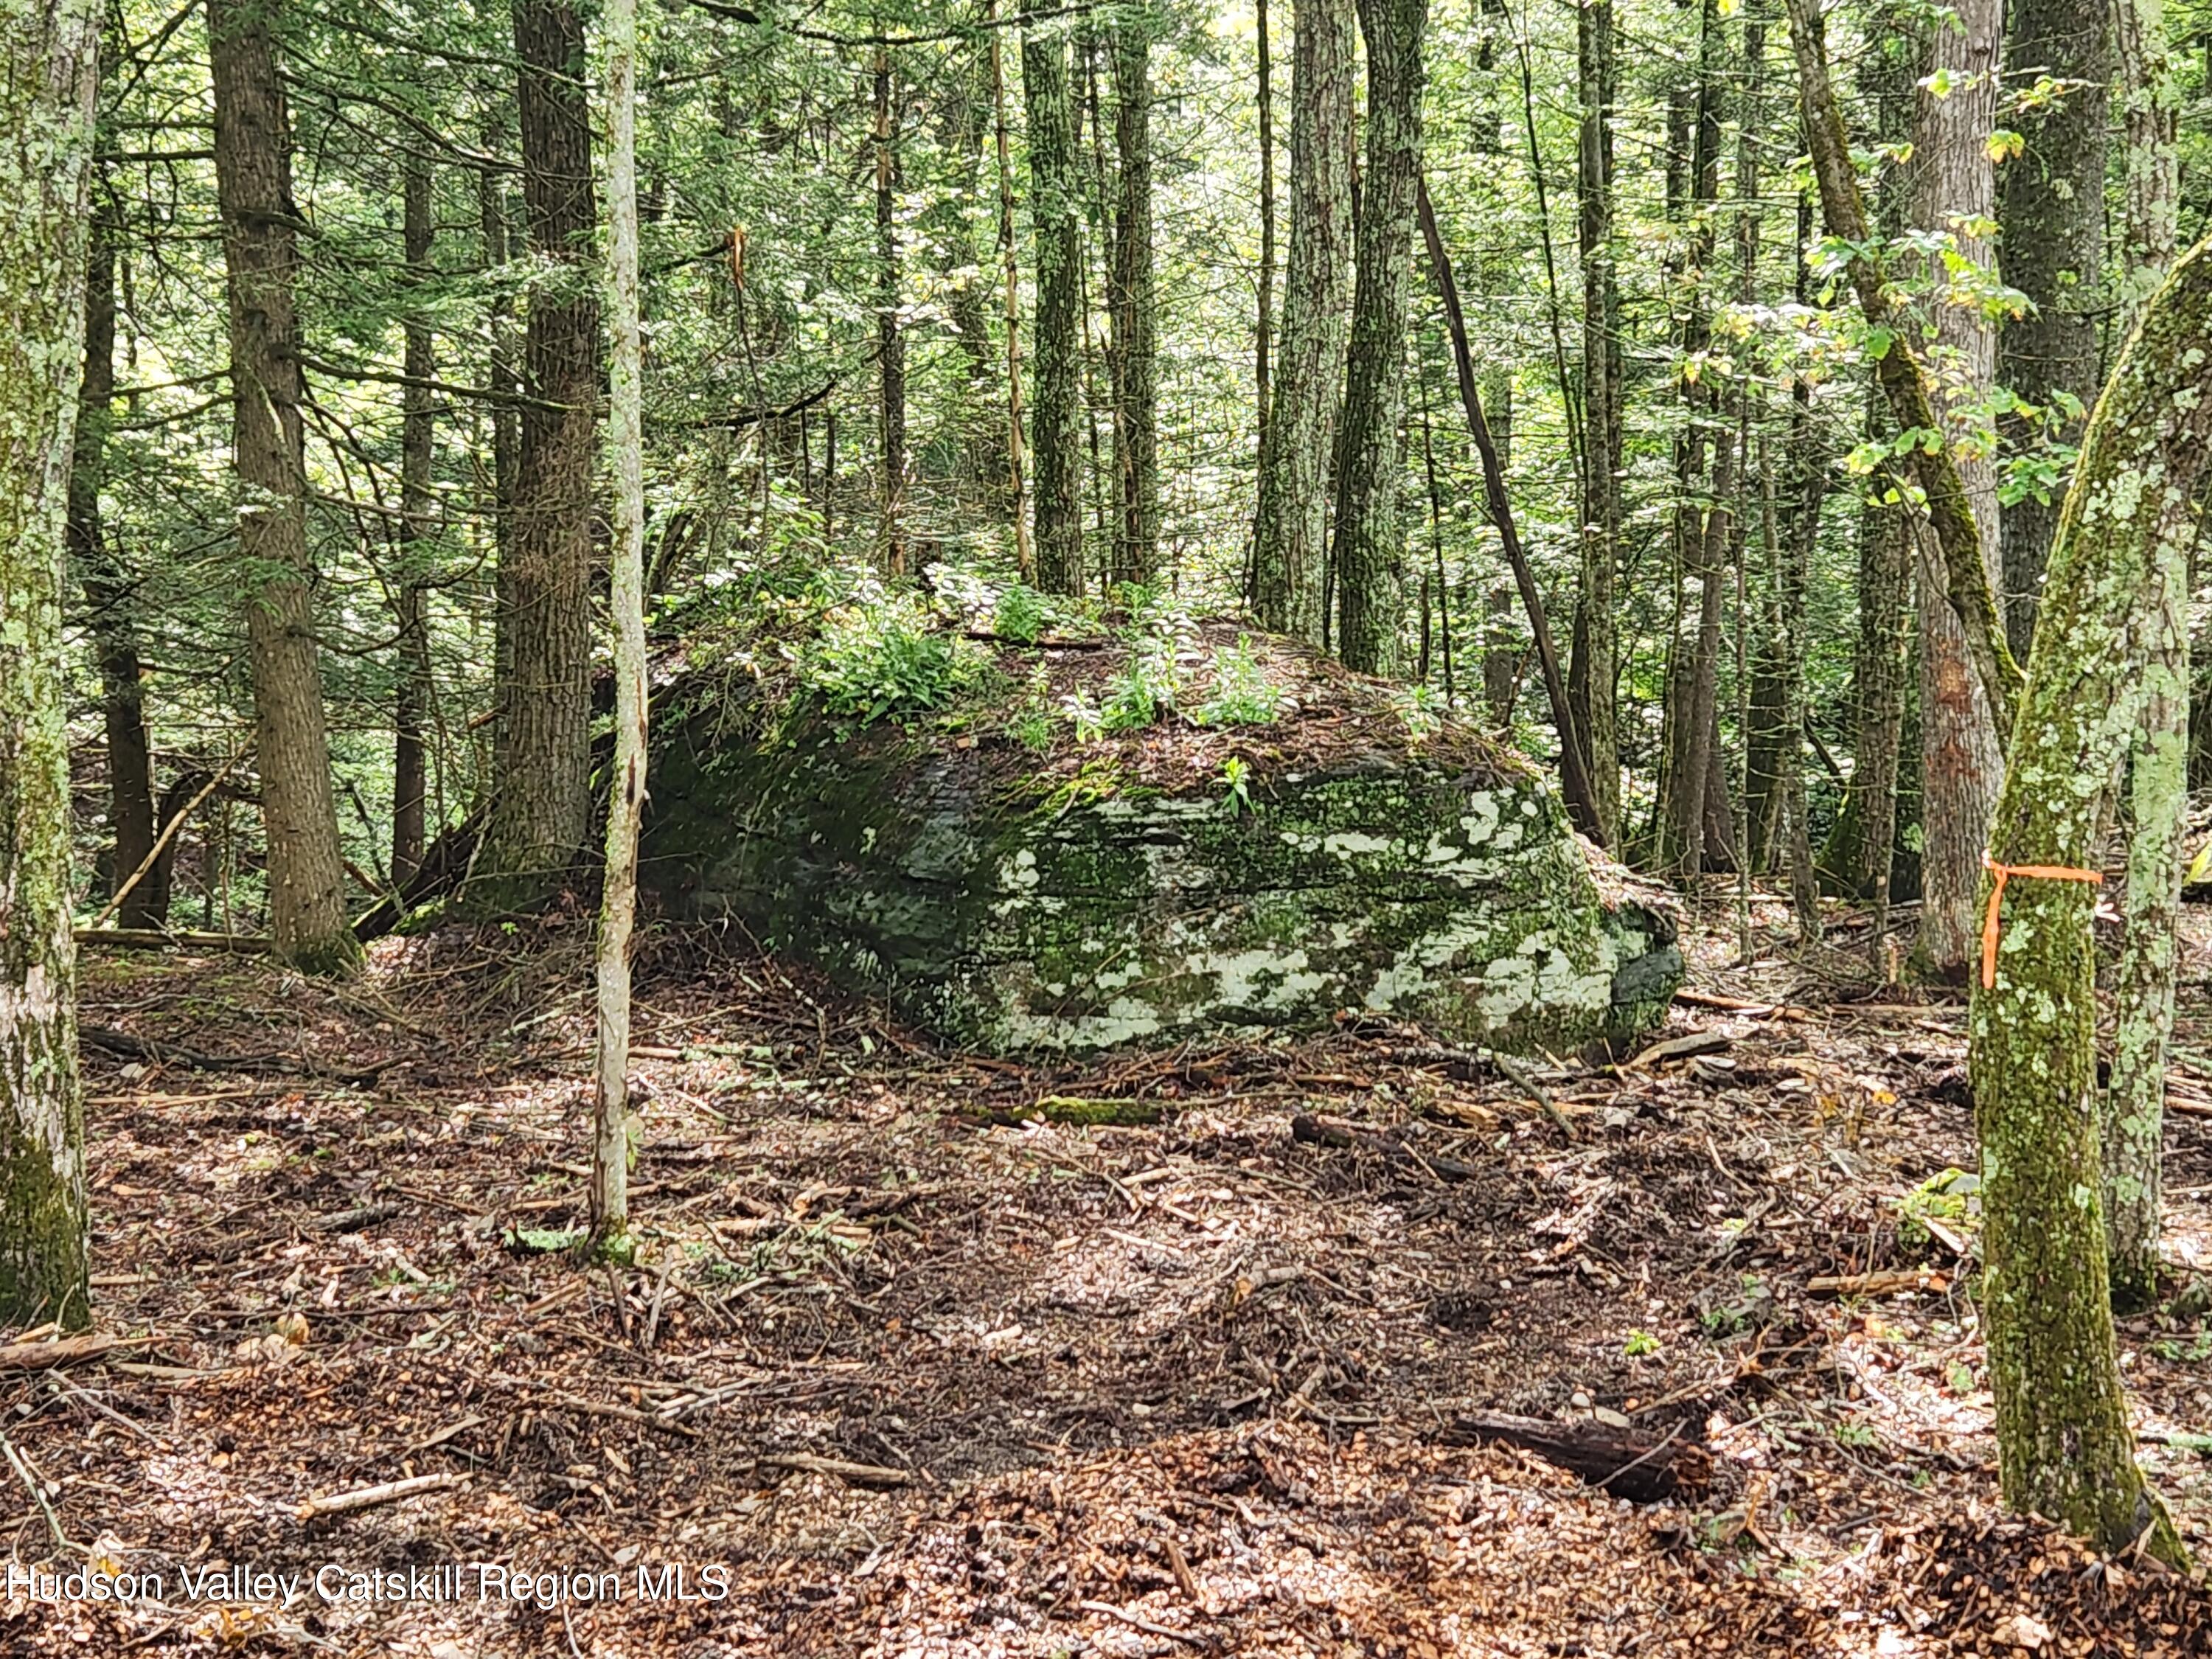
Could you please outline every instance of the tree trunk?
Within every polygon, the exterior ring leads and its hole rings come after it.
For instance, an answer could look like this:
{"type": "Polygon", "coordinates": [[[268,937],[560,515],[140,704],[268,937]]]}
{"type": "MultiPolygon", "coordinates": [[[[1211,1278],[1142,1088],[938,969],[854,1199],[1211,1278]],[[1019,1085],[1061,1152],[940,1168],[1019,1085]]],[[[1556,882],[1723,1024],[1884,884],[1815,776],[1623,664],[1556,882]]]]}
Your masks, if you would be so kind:
{"type": "Polygon", "coordinates": [[[1109,32],[1110,61],[1115,90],[1118,199],[1111,292],[1121,392],[1116,450],[1120,526],[1115,564],[1117,580],[1150,584],[1160,576],[1156,347],[1156,307],[1152,216],[1150,58],[1152,22],[1142,10],[1132,8],[1109,32]]]}
{"type": "MultiPolygon", "coordinates": [[[[425,804],[428,790],[426,731],[432,688],[426,605],[428,587],[423,561],[434,504],[431,493],[433,343],[428,323],[411,310],[404,328],[404,369],[412,382],[403,388],[401,520],[399,523],[399,563],[393,586],[398,623],[392,834],[389,873],[395,888],[404,884],[420,866],[425,846],[425,804]]],[[[427,161],[410,157],[404,179],[404,255],[412,279],[418,283],[428,280],[432,242],[431,176],[427,161]]]]}
{"type": "Polygon", "coordinates": [[[888,46],[876,49],[873,75],[875,180],[878,271],[878,363],[879,377],[879,540],[881,564],[889,574],[903,574],[908,564],[903,519],[907,462],[907,374],[904,337],[900,318],[900,260],[896,218],[895,118],[891,61],[888,46]]]}
{"type": "Polygon", "coordinates": [[[2162,1127],[2168,1044],[2174,1018],[2179,957],[2177,933],[2186,846],[2189,651],[2186,560],[2181,577],[2159,587],[2160,603],[2144,615],[2142,714],[2131,743],[2131,832],[2124,895],[2125,939],[2113,987],[2115,1024],[2112,1065],[2103,1121],[2104,1194],[2114,1305],[2131,1313],[2155,1304],[2162,1165],[2162,1127]]]}
{"type": "Polygon", "coordinates": [[[2161,0],[2114,0],[2113,22],[2124,119],[2125,178],[2119,269],[2115,284],[2119,302],[2120,338],[2162,279],[2177,246],[2179,196],[2178,126],[2181,93],[2166,35],[2161,0]]]}
{"type": "MultiPolygon", "coordinates": [[[[1999,337],[1996,381],[2037,407],[2052,410],[2057,393],[2080,400],[2083,414],[2059,422],[2052,436],[2077,446],[2101,369],[2096,312],[2101,304],[2108,84],[2112,76],[2110,15],[2106,0],[2011,0],[2007,70],[2014,84],[2031,88],[2044,76],[2069,83],[2063,96],[2012,118],[2026,144],[2001,170],[1998,216],[2002,278],[2033,302],[2028,313],[2007,320],[1999,337]]],[[[2063,489],[2011,501],[2004,509],[2001,539],[2006,627],[2013,653],[2025,660],[2033,630],[2037,597],[2063,489]]],[[[2039,447],[2041,425],[2008,416],[2001,424],[2013,443],[2039,447]]]]}
{"type": "MultiPolygon", "coordinates": [[[[2132,1310],[2154,1304],[2162,1168],[2162,1122],[2166,1051],[2173,1020],[2178,962],[2179,886],[2185,859],[2189,716],[2188,566],[2163,587],[2163,604],[2146,612],[2143,713],[2132,744],[2132,834],[2124,900],[2126,939],[2114,987],[2115,1045],[2103,1126],[2104,1186],[2115,1303],[2132,1310]]],[[[2123,0],[2118,15],[2128,129],[2122,323],[2132,326],[2148,295],[2172,259],[2178,186],[2175,132],[2178,99],[2156,0],[2123,0]]]]}
{"type": "MultiPolygon", "coordinates": [[[[1028,514],[1027,469],[1024,456],[1014,185],[1007,124],[1001,29],[994,28],[989,35],[995,156],[1000,200],[999,247],[1003,269],[1006,352],[1008,420],[1007,438],[1008,480],[1012,498],[1018,569],[1024,581],[1036,581],[1038,574],[1028,514]]],[[[986,17],[996,18],[996,0],[991,0],[986,17]]]]}
{"type": "MultiPolygon", "coordinates": [[[[100,669],[111,832],[109,892],[137,870],[152,849],[155,835],[151,741],[145,712],[134,593],[104,530],[100,501],[114,379],[116,222],[103,206],[94,210],[86,289],[85,357],[68,495],[67,538],[69,559],[85,592],[93,642],[100,669]]],[[[165,919],[143,883],[125,900],[117,925],[133,928],[158,927],[165,919]]]]}
{"type": "MultiPolygon", "coordinates": [[[[1922,537],[1923,602],[1920,608],[1920,687],[1923,742],[1923,905],[1914,963],[1920,972],[1945,981],[1962,980],[1976,948],[1981,861],[2002,767],[2002,736],[1973,669],[1966,630],[1938,595],[1943,587],[1942,551],[1922,537]]],[[[1916,223],[1924,231],[1950,234],[1956,256],[1985,270],[1994,260],[1990,244],[1960,228],[1965,222],[1989,222],[1995,213],[1995,177],[1987,146],[1996,121],[1996,76],[2001,35],[2001,0],[1960,0],[1951,21],[1935,25],[1929,71],[1958,82],[1944,98],[1923,89],[1913,149],[1922,183],[1916,223]]],[[[1947,394],[1982,403],[1995,382],[1996,332],[1978,305],[1943,302],[1948,276],[1941,258],[1929,261],[1929,277],[1936,291],[1933,355],[1941,362],[1947,394]]],[[[1957,471],[1973,521],[1980,564],[1993,589],[2002,580],[1996,481],[1988,454],[1953,420],[1938,428],[1955,445],[1957,471]]]]}
{"type": "Polygon", "coordinates": [[[63,634],[67,491],[83,363],[88,214],[101,8],[88,0],[53,0],[41,6],[10,8],[0,28],[0,198],[13,204],[0,224],[0,1323],[23,1327],[50,1319],[73,1329],[90,1322],[83,1109],[76,1054],[70,866],[71,834],[63,634]]]}
{"type": "Polygon", "coordinates": [[[609,447],[615,481],[611,529],[610,613],[615,684],[614,752],[610,774],[603,896],[596,944],[597,1045],[590,1217],[593,1243],[610,1256],[628,1254],[628,1171],[630,1152],[628,1072],[631,992],[629,954],[636,898],[639,830],[646,791],[647,704],[643,585],[643,410],[636,157],[637,49],[636,0],[608,0],[604,15],[607,116],[608,307],[611,328],[609,447]]]}
{"type": "Polygon", "coordinates": [[[1340,466],[1331,555],[1340,592],[1338,653],[1348,668],[1393,677],[1401,665],[1403,628],[1404,530],[1399,510],[1401,466],[1400,425],[1404,410],[1403,354],[1421,158],[1422,41],[1427,0],[1358,0],[1368,77],[1366,156],[1356,240],[1357,270],[1346,372],[1340,466]]]}
{"type": "MultiPolygon", "coordinates": [[[[1900,314],[1882,262],[1871,243],[1846,131],[1829,72],[1819,0],[1788,0],[1793,48],[1797,64],[1803,125],[1827,232],[1850,249],[1845,268],[1863,313],[1883,348],[1876,362],[1876,376],[1900,432],[1942,431],[1925,364],[1912,341],[1918,329],[1900,314]]],[[[2023,676],[2008,647],[1972,507],[1950,444],[1915,444],[1899,463],[1922,492],[1938,547],[1942,587],[1964,629],[1969,660],[1999,730],[2007,730],[2023,676]]]]}
{"type": "MultiPolygon", "coordinates": [[[[1993,985],[1977,987],[1970,1022],[1971,1068],[1981,1144],[1985,1267],[1983,1302],[2004,1498],[2012,1509],[2049,1516],[2113,1554],[2137,1543],[2171,1565],[2185,1565],[2186,1550],[2137,1468],[2112,1324],[2097,1102],[2092,890],[2086,882],[2021,874],[2003,888],[1993,985]]],[[[1991,854],[2006,864],[2081,867],[2093,858],[2109,785],[2143,716],[2149,684],[2143,635],[2146,618],[2168,618],[2180,605],[2198,524],[2193,500],[2212,440],[2212,371],[2201,344],[2212,327],[2212,247],[2199,247],[2152,301],[2099,404],[2051,551],[2037,648],[1996,817],[1991,854]]]]}
{"type": "Polygon", "coordinates": [[[1351,264],[1351,198],[1353,148],[1354,15],[1351,0],[1304,0],[1296,13],[1291,130],[1289,228],[1281,338],[1267,424],[1261,439],[1254,552],[1253,614],[1262,626],[1316,642],[1321,637],[1320,576],[1328,529],[1330,459],[1335,442],[1338,375],[1345,357],[1351,264]]]}
{"type": "Polygon", "coordinates": [[[344,971],[361,953],[349,927],[319,670],[306,524],[299,328],[295,306],[299,215],[291,196],[289,119],[269,11],[212,0],[209,12],[217,180],[227,272],[236,475],[243,495],[236,521],[255,698],[258,756],[267,848],[271,945],[276,955],[307,971],[344,971]]]}
{"type": "Polygon", "coordinates": [[[1255,422],[1259,452],[1265,453],[1271,391],[1271,359],[1276,239],[1273,106],[1272,53],[1267,0],[1256,0],[1257,111],[1260,163],[1261,257],[1257,277],[1255,356],[1255,422]]]}
{"type": "Polygon", "coordinates": [[[1025,106],[1028,116],[1036,271],[1033,424],[1036,479],[1036,536],[1039,586],[1049,593],[1079,594],[1084,587],[1079,331],[1081,327],[1081,244],[1073,106],[1066,32],[1049,27],[1025,31],[1022,49],[1025,106]]]}
{"type": "Polygon", "coordinates": [[[591,516],[598,394],[598,307],[590,276],[594,218],[582,24],[574,0],[514,0],[514,26],[518,58],[523,182],[530,247],[540,267],[529,301],[525,340],[525,388],[532,399],[522,410],[506,600],[499,617],[508,678],[500,695],[501,749],[487,861],[501,901],[522,902],[550,891],[575,861],[589,827],[591,516]]]}
{"type": "MultiPolygon", "coordinates": [[[[518,410],[505,401],[492,404],[489,417],[493,453],[491,532],[495,558],[493,574],[493,779],[506,776],[506,722],[497,718],[500,704],[513,678],[508,651],[512,645],[512,630],[502,619],[511,615],[512,536],[520,453],[518,410]]],[[[510,395],[520,390],[514,364],[512,301],[503,284],[495,283],[486,321],[489,382],[494,391],[510,395]]],[[[479,220],[483,263],[487,275],[499,271],[509,258],[510,245],[501,174],[487,166],[477,173],[479,220]]],[[[495,134],[486,131],[486,151],[495,154],[495,134]]]]}
{"type": "Polygon", "coordinates": [[[1577,9],[1580,116],[1577,182],[1583,299],[1582,320],[1583,448],[1587,488],[1582,507],[1581,575],[1570,684],[1571,705],[1590,776],[1595,815],[1606,844],[1619,846],[1620,770],[1616,690],[1620,636],[1615,594],[1620,524],[1621,402],[1613,372],[1618,313],[1613,241],[1613,15],[1612,0],[1591,0],[1577,9]]]}

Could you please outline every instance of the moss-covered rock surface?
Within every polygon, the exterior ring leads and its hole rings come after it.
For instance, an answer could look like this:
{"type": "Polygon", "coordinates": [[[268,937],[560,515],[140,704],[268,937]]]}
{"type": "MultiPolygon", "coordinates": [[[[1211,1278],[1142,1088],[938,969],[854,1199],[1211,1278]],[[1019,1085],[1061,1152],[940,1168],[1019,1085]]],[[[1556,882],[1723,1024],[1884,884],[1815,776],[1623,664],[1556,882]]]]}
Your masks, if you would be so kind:
{"type": "Polygon", "coordinates": [[[662,697],[645,867],[667,909],[689,917],[735,916],[764,945],[805,956],[941,1036],[987,1052],[1091,1048],[1235,1029],[1316,1030],[1345,1010],[1414,1018],[1448,1039],[1516,1049],[1565,1051],[1655,1022],[1681,976],[1672,921],[1576,836],[1533,769],[1393,688],[1235,627],[1183,623],[1025,646],[987,638],[933,706],[860,719],[762,673],[686,673],[662,697]],[[1142,696],[1148,719],[1100,716],[1142,696]]]}

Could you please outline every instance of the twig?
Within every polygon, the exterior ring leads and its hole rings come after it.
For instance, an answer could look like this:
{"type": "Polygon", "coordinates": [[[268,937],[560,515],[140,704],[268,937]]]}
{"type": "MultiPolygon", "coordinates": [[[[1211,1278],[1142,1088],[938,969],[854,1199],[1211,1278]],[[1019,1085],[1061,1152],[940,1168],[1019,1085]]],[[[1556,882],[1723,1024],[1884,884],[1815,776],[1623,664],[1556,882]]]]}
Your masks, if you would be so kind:
{"type": "Polygon", "coordinates": [[[1571,1124],[1540,1083],[1507,1056],[1493,1052],[1491,1056],[1492,1062],[1504,1076],[1532,1096],[1566,1141],[1572,1142],[1577,1138],[1571,1124]]]}
{"type": "MultiPolygon", "coordinates": [[[[915,1477],[908,1471],[881,1466],[867,1465],[802,1453],[766,1453],[756,1459],[761,1466],[830,1475],[854,1485],[886,1487],[905,1486],[913,1483],[915,1477]]],[[[661,1426],[679,1427],[672,1423],[663,1423],[661,1426]]]]}
{"type": "Polygon", "coordinates": [[[325,1498],[309,1498],[298,1510],[298,1519],[304,1521],[324,1516],[347,1513],[394,1502],[423,1493],[447,1489],[459,1485],[465,1477],[450,1473],[435,1473],[364,1487],[325,1498]]]}
{"type": "Polygon", "coordinates": [[[211,776],[206,784],[181,807],[160,833],[154,843],[129,878],[119,886],[90,925],[93,929],[100,929],[111,919],[142,879],[152,869],[166,847],[191,813],[221,785],[248,750],[243,746],[211,776]]]}
{"type": "Polygon", "coordinates": [[[53,1510],[27,1462],[4,1434],[0,1432],[0,1451],[3,1451],[7,1461],[44,1516],[56,1546],[65,1551],[72,1547],[59,1525],[53,1510]]]}
{"type": "Polygon", "coordinates": [[[1081,1609],[1111,1618],[1143,1632],[1204,1650],[1210,1650],[1212,1644],[1206,1638],[1177,1630],[1150,1620],[1109,1603],[1086,1600],[1078,1603],[1081,1609]]]}

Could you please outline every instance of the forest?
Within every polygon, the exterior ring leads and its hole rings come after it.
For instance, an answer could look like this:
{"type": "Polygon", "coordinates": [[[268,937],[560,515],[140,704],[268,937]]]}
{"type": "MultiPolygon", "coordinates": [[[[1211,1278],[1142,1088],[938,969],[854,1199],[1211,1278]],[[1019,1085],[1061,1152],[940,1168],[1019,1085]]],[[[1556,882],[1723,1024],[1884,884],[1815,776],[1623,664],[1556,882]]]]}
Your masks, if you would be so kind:
{"type": "Polygon", "coordinates": [[[2212,9],[2178,0],[0,0],[0,1652],[477,1656],[2202,1654],[2212,1645],[2212,613],[2198,553],[2212,439],[2212,9]]]}

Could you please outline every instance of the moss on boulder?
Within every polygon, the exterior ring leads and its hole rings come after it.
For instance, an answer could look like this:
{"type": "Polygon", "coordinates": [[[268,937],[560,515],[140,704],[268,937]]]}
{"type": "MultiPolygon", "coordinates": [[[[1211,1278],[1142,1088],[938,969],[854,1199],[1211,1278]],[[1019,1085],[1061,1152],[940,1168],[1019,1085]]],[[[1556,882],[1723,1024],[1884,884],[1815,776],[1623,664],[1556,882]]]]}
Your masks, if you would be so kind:
{"type": "Polygon", "coordinates": [[[765,945],[802,954],[930,1030],[985,1052],[1086,1049],[1235,1029],[1322,1030],[1343,1009],[1416,1019],[1449,1039],[1515,1049],[1565,1051],[1655,1023],[1681,977],[1671,916],[1577,837],[1534,772],[1468,729],[1407,712],[1401,692],[1275,642],[1225,635],[1208,658],[1209,629],[1192,629],[1177,707],[1205,708],[1206,662],[1227,659],[1249,680],[1255,660],[1283,693],[1273,720],[1218,726],[1174,715],[1119,733],[1036,722],[1034,707],[1080,700],[1062,681],[1110,682],[1129,652],[1108,641],[1002,652],[978,681],[981,694],[902,726],[879,722],[856,730],[795,704],[769,720],[733,714],[728,690],[674,696],[656,740],[646,869],[671,912],[695,917],[733,915],[765,945]]]}

